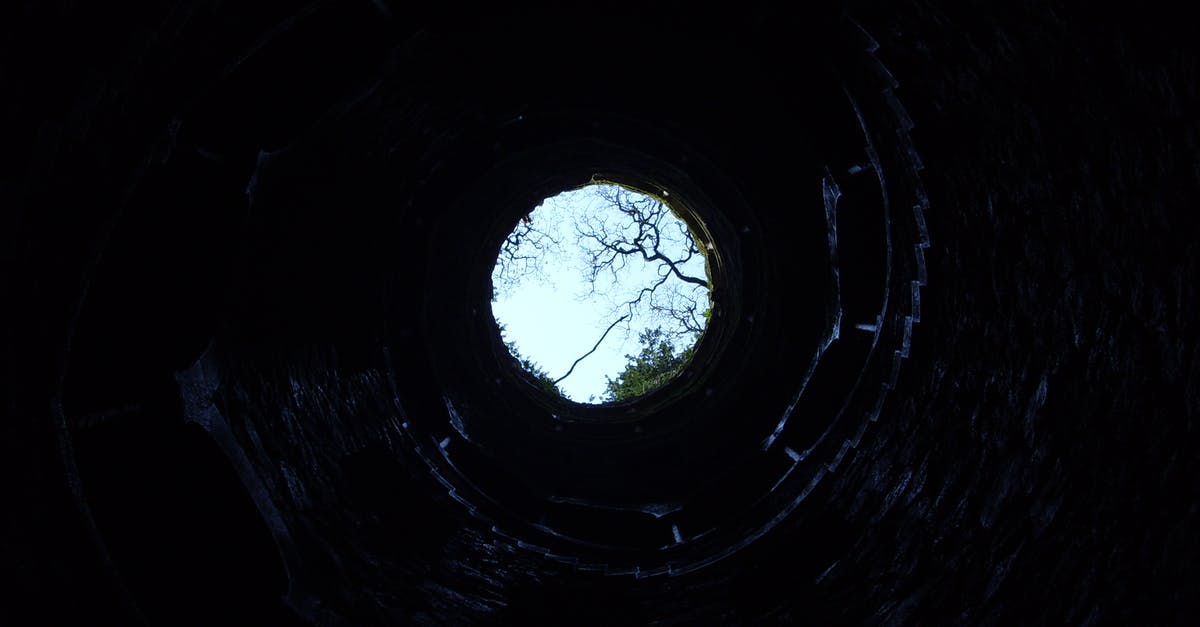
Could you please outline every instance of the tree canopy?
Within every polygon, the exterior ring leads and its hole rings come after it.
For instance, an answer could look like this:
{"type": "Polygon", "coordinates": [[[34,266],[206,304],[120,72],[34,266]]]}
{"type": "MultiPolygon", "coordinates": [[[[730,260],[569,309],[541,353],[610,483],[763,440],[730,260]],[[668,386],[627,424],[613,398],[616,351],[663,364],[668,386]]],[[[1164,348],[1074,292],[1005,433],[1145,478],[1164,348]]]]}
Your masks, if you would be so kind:
{"type": "Polygon", "coordinates": [[[690,360],[694,352],[694,343],[679,352],[669,340],[661,327],[642,331],[639,337],[641,352],[636,355],[625,355],[628,361],[624,369],[615,379],[607,378],[604,402],[615,402],[635,398],[660,387],[675,377],[690,360]]]}
{"type": "MultiPolygon", "coordinates": [[[[619,346],[637,336],[640,353],[625,356],[627,362],[615,378],[606,372],[600,402],[612,402],[640,396],[673,378],[692,355],[692,347],[703,333],[711,307],[706,255],[689,227],[661,197],[645,194],[621,185],[606,183],[585,186],[550,198],[519,221],[502,244],[493,273],[493,299],[511,294],[526,283],[547,284],[570,268],[582,289],[575,299],[590,302],[599,322],[594,329],[581,328],[578,337],[593,334],[563,366],[557,367],[558,377],[541,367],[536,361],[561,361],[562,353],[552,359],[542,355],[521,355],[519,341],[504,339],[516,360],[551,392],[565,397],[559,384],[577,372],[577,367],[604,346],[619,346]]],[[[603,363],[608,364],[620,353],[609,347],[603,363]]],[[[613,364],[611,373],[621,367],[613,364]]]]}

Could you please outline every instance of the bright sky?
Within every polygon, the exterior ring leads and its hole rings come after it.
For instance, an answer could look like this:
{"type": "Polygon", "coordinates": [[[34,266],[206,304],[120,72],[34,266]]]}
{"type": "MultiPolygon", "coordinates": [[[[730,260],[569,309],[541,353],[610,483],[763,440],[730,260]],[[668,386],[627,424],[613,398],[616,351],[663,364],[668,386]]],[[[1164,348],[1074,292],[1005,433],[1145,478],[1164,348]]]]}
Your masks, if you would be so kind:
{"type": "MultiPolygon", "coordinates": [[[[613,313],[615,305],[629,299],[628,295],[658,279],[659,265],[632,259],[613,282],[611,278],[596,285],[605,294],[589,295],[590,285],[586,279],[584,252],[577,244],[576,225],[581,219],[602,220],[612,227],[631,223],[627,217],[596,196],[597,184],[550,197],[530,214],[531,225],[553,236],[561,245],[541,259],[541,274],[524,274],[515,288],[506,291],[497,280],[497,300],[491,304],[497,323],[505,326],[504,339],[513,341],[520,352],[555,378],[563,376],[574,361],[591,349],[607,327],[624,312],[613,313]]],[[[634,316],[628,331],[623,323],[612,330],[594,353],[579,363],[571,375],[558,384],[567,397],[577,402],[599,402],[605,388],[606,376],[616,378],[627,362],[625,355],[639,353],[638,335],[641,330],[660,324],[643,315],[634,316]]],[[[703,256],[697,255],[679,268],[686,274],[705,277],[703,256]]],[[[707,300],[707,290],[696,287],[699,298],[707,300]]],[[[525,253],[535,252],[528,244],[517,249],[525,253]]],[[[671,281],[663,287],[674,284],[690,289],[694,286],[671,281]]],[[[681,236],[673,246],[684,246],[681,236]]],[[[667,233],[676,229],[663,229],[665,245],[667,233]]],[[[667,219],[679,221],[672,213],[667,219]]]]}

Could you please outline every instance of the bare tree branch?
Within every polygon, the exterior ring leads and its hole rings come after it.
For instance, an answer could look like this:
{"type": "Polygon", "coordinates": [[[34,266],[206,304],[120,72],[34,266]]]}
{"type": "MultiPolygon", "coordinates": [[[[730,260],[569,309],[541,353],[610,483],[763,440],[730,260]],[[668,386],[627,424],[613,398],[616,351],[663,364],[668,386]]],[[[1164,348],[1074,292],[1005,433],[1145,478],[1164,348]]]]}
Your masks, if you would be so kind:
{"type": "MultiPolygon", "coordinates": [[[[605,295],[612,296],[609,316],[616,316],[589,351],[577,358],[565,374],[554,381],[555,385],[570,376],[581,362],[593,354],[617,326],[624,322],[628,334],[634,321],[644,316],[669,323],[663,332],[674,338],[699,337],[707,321],[709,281],[706,276],[691,273],[685,268],[702,252],[688,226],[662,201],[618,185],[596,184],[571,193],[590,191],[593,203],[602,203],[602,208],[574,206],[569,216],[580,256],[582,274],[590,297],[605,295]],[[653,267],[656,278],[647,284],[630,287],[621,285],[623,276],[642,267],[653,267]]],[[[502,245],[492,281],[508,292],[530,274],[545,276],[545,263],[563,260],[563,233],[556,224],[542,223],[542,212],[535,212],[521,221],[502,245]]]]}
{"type": "Polygon", "coordinates": [[[554,220],[541,219],[534,221],[531,214],[521,218],[514,230],[507,237],[502,245],[493,276],[493,284],[502,291],[509,292],[517,287],[523,279],[534,276],[546,279],[545,268],[546,259],[551,259],[561,254],[562,240],[553,233],[558,228],[554,220]]]}
{"type": "Polygon", "coordinates": [[[556,385],[570,375],[581,361],[595,352],[608,334],[619,323],[627,317],[623,316],[609,325],[609,326],[588,352],[576,359],[567,372],[552,382],[556,385]]]}

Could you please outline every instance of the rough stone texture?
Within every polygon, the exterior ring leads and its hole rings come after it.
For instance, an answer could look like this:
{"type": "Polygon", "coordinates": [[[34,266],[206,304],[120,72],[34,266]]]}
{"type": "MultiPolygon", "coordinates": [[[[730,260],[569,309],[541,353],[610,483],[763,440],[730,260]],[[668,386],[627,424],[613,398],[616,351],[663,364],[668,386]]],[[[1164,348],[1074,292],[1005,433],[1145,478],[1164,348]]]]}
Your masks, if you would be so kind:
{"type": "MultiPolygon", "coordinates": [[[[436,291],[405,261],[430,238],[408,208],[385,206],[375,199],[415,198],[451,156],[545,79],[566,105],[589,91],[588,72],[551,74],[551,60],[491,92],[473,92],[488,72],[456,74],[493,38],[507,8],[484,15],[388,2],[132,3],[122,7],[37,3],[11,9],[5,49],[6,162],[0,182],[3,326],[1,465],[9,489],[0,519],[0,624],[571,624],[1190,624],[1199,612],[1200,358],[1195,277],[1200,275],[1200,71],[1188,21],[1150,7],[1114,14],[1070,3],[896,2],[858,2],[801,15],[752,2],[715,18],[687,6],[610,4],[586,11],[641,16],[648,30],[685,34],[696,45],[663,57],[683,69],[693,57],[751,86],[789,64],[800,45],[809,67],[824,54],[787,38],[805,23],[847,15],[879,44],[873,55],[894,78],[921,162],[931,245],[912,346],[878,421],[782,523],[726,560],[684,574],[640,577],[544,557],[519,525],[491,527],[476,513],[493,511],[427,470],[432,418],[447,410],[421,391],[440,384],[425,360],[422,331],[404,316],[436,291]],[[752,50],[762,65],[715,66],[723,47],[752,50]],[[443,33],[463,33],[457,59],[436,43],[443,33]]],[[[780,128],[819,127],[820,94],[785,120],[777,103],[744,102],[713,93],[710,119],[676,119],[682,128],[703,127],[712,146],[738,145],[746,122],[721,112],[759,113],[780,128]]],[[[575,50],[575,9],[513,9],[520,24],[559,24],[547,44],[513,42],[512,58],[629,60],[637,54],[575,50]]],[[[759,382],[718,392],[791,385],[803,365],[757,354],[759,382]]],[[[779,167],[743,154],[729,157],[726,170],[779,167]]],[[[751,417],[760,402],[747,393],[728,403],[751,417]]],[[[546,472],[571,460],[547,456],[546,472]]]]}

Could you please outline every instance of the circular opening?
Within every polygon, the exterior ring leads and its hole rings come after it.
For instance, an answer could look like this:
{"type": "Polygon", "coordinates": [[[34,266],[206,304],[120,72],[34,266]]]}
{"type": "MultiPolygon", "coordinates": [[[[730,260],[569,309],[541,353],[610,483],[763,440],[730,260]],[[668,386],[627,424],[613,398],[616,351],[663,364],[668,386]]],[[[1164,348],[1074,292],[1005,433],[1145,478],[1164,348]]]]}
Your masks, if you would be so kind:
{"type": "Polygon", "coordinates": [[[639,398],[675,379],[689,362],[706,330],[712,310],[712,283],[707,261],[714,248],[711,241],[698,236],[698,218],[685,208],[672,206],[670,190],[647,191],[608,181],[595,181],[548,197],[520,219],[501,244],[492,275],[492,311],[503,340],[515,360],[549,394],[578,403],[595,404],[621,402],[639,398]]]}

